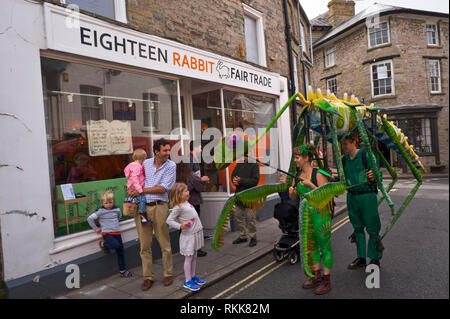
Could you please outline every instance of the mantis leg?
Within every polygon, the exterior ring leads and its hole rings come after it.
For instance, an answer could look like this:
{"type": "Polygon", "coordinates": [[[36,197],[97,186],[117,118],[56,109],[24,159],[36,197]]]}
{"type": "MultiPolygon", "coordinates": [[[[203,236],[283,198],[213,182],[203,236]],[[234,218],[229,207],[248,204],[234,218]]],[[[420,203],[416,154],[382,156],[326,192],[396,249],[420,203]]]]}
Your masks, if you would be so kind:
{"type": "Polygon", "coordinates": [[[254,214],[257,209],[262,207],[265,204],[267,196],[274,193],[283,192],[289,189],[290,185],[288,182],[283,184],[269,184],[253,187],[245,190],[234,195],[227,200],[222,210],[217,223],[214,236],[212,242],[213,249],[218,250],[224,243],[224,235],[234,206],[237,200],[241,201],[246,206],[252,209],[254,214]]]}
{"type": "Polygon", "coordinates": [[[309,253],[310,255],[310,247],[313,243],[311,241],[312,226],[311,219],[311,210],[308,205],[308,201],[305,197],[301,202],[299,208],[299,239],[300,255],[301,265],[306,275],[312,278],[314,276],[311,271],[309,253]]]}
{"type": "Polygon", "coordinates": [[[384,233],[382,237],[383,239],[392,228],[403,212],[406,207],[412,199],[420,186],[421,186],[422,182],[422,175],[409,158],[406,150],[399,139],[396,135],[394,130],[389,124],[387,120],[383,116],[381,119],[385,130],[389,137],[400,151],[400,153],[407,163],[417,181],[417,183],[411,191],[406,199],[403,203],[399,210],[395,213],[391,222],[387,227],[384,233]]]}
{"type": "MultiPolygon", "coordinates": [[[[389,185],[386,191],[388,194],[390,191],[398,180],[398,175],[397,173],[389,163],[382,153],[379,149],[380,148],[376,147],[376,151],[379,157],[384,164],[387,169],[389,173],[392,178],[392,181],[389,185]]],[[[378,202],[378,207],[384,199],[384,195],[383,197],[382,195],[378,202]]]]}

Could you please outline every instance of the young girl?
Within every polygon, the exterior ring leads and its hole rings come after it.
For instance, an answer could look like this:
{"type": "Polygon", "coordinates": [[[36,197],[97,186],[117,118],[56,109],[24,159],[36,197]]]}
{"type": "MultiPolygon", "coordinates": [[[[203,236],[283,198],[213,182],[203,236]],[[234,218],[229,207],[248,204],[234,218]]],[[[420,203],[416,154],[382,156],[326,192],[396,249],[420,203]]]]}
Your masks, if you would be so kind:
{"type": "Polygon", "coordinates": [[[206,283],[206,282],[195,275],[197,255],[197,251],[204,245],[203,230],[201,222],[195,209],[188,201],[190,194],[186,184],[177,182],[173,186],[169,194],[169,205],[172,207],[171,212],[166,221],[168,225],[176,229],[182,229],[179,240],[180,254],[185,256],[184,270],[185,276],[184,287],[192,291],[196,291],[200,289],[199,287],[206,283]]]}
{"type": "MultiPolygon", "coordinates": [[[[136,189],[139,193],[143,193],[143,188],[145,181],[145,176],[144,169],[142,165],[143,161],[147,158],[147,154],[144,150],[139,148],[134,151],[132,157],[133,161],[125,167],[124,171],[125,175],[128,179],[126,186],[128,191],[131,187],[132,188],[136,189]]],[[[139,216],[142,224],[147,225],[153,223],[147,218],[146,209],[146,199],[144,194],[141,194],[134,198],[128,197],[125,200],[125,202],[139,203],[139,209],[140,211],[139,216]]]]}

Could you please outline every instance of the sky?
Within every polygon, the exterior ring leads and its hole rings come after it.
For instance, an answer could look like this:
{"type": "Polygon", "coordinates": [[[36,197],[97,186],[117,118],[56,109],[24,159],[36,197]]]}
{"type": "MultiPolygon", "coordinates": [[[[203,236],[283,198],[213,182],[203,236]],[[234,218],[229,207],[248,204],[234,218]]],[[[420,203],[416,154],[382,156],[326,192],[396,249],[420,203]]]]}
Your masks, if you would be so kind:
{"type": "MultiPolygon", "coordinates": [[[[379,3],[408,8],[429,11],[441,12],[445,13],[449,13],[449,4],[448,0],[379,0],[355,0],[355,15],[367,7],[371,5],[376,2],[379,3]]],[[[329,10],[327,6],[329,0],[300,0],[300,3],[307,15],[310,20],[329,10]]]]}

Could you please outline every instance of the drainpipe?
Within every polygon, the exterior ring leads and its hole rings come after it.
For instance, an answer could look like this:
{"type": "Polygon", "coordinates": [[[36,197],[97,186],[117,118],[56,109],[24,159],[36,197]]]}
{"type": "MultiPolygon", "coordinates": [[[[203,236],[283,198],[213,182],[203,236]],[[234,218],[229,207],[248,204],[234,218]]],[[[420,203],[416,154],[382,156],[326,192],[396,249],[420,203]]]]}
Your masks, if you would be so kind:
{"type": "MultiPolygon", "coordinates": [[[[288,86],[289,96],[295,95],[296,91],[294,76],[294,70],[292,48],[291,29],[290,25],[288,9],[287,0],[283,0],[283,6],[286,26],[285,31],[287,46],[288,51],[289,71],[289,77],[290,77],[288,86]]],[[[291,106],[292,112],[292,119],[293,127],[296,123],[296,102],[295,100],[291,106]]]]}

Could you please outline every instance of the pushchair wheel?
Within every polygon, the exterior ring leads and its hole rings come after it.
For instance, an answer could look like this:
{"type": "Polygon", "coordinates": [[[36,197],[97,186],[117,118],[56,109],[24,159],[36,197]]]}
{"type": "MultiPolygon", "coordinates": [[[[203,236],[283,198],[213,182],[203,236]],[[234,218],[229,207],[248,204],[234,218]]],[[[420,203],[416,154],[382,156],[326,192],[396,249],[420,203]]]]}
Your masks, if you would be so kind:
{"type": "Polygon", "coordinates": [[[277,251],[279,250],[274,249],[273,251],[273,255],[275,259],[279,262],[283,260],[284,259],[284,255],[283,252],[277,251]]]}
{"type": "Polygon", "coordinates": [[[299,256],[296,251],[291,251],[288,256],[288,259],[291,265],[296,264],[299,260],[299,256]]]}

